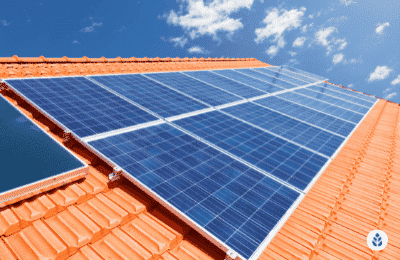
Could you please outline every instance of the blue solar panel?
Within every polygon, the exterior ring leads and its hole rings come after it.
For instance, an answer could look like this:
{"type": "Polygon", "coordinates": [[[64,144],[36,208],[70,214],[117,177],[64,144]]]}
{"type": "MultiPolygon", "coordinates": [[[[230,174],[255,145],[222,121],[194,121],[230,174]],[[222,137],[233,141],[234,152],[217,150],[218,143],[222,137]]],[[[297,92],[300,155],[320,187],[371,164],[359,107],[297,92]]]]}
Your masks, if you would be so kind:
{"type": "Polygon", "coordinates": [[[166,124],[155,126],[91,142],[92,146],[115,162],[127,172],[139,180],[159,196],[174,206],[189,217],[195,222],[225,243],[243,256],[249,258],[298,197],[299,193],[273,180],[194,138],[166,124]]]}
{"type": "Polygon", "coordinates": [[[279,72],[275,72],[267,69],[265,68],[253,68],[253,70],[270,76],[271,77],[277,78],[299,86],[310,84],[310,82],[306,81],[293,77],[291,77],[279,72]]]}
{"type": "Polygon", "coordinates": [[[300,189],[305,189],[310,182],[326,162],[326,158],[302,148],[298,146],[229,116],[218,111],[211,112],[182,119],[173,122],[183,128],[210,142],[244,160],[300,189]]]}
{"type": "Polygon", "coordinates": [[[306,122],[313,124],[322,128],[341,135],[347,137],[355,127],[357,125],[340,119],[311,109],[291,102],[285,100],[275,96],[265,98],[255,101],[255,102],[264,106],[299,119],[306,122]]]}
{"type": "Polygon", "coordinates": [[[134,75],[103,76],[90,77],[93,79],[135,102],[165,118],[191,112],[209,107],[178,92],[174,91],[139,74],[134,75]]]}
{"type": "Polygon", "coordinates": [[[322,93],[344,99],[350,102],[364,106],[369,108],[373,106],[374,103],[357,97],[354,95],[350,96],[352,95],[346,94],[332,90],[326,87],[331,84],[325,83],[323,84],[317,84],[319,85],[309,87],[309,89],[310,89],[317,92],[322,93]]]}
{"type": "Polygon", "coordinates": [[[344,109],[340,107],[328,104],[318,100],[314,99],[292,92],[286,92],[288,93],[279,94],[278,97],[282,98],[301,105],[324,112],[333,116],[338,117],[343,119],[357,124],[362,119],[363,115],[354,112],[349,110],[344,109]]]}
{"type": "Polygon", "coordinates": [[[285,89],[289,89],[297,87],[299,87],[300,86],[290,83],[286,82],[280,79],[274,78],[251,69],[236,69],[236,71],[258,79],[283,88],[285,89]]]}
{"type": "Polygon", "coordinates": [[[294,91],[297,93],[319,100],[335,105],[341,107],[354,111],[359,113],[364,114],[368,112],[369,108],[362,106],[340,99],[327,95],[308,89],[301,89],[294,91]]]}
{"type": "Polygon", "coordinates": [[[81,77],[69,77],[67,78],[38,79],[10,80],[6,82],[13,87],[45,111],[80,137],[88,136],[155,120],[157,120],[157,118],[104,89],[85,78],[81,77]]]}
{"type": "Polygon", "coordinates": [[[325,84],[324,87],[335,91],[343,93],[349,95],[354,96],[361,99],[375,103],[377,99],[376,97],[370,96],[354,91],[340,87],[334,86],[329,84],[325,84]]]}
{"type": "Polygon", "coordinates": [[[266,92],[250,87],[232,80],[228,79],[227,78],[213,73],[208,71],[195,71],[193,72],[184,72],[187,74],[198,79],[215,86],[245,98],[250,98],[267,94],[266,92]]]}
{"type": "Polygon", "coordinates": [[[229,78],[242,83],[259,89],[268,93],[271,93],[284,90],[285,89],[268,83],[240,73],[233,70],[215,70],[213,72],[218,74],[229,78]]]}
{"type": "Polygon", "coordinates": [[[184,93],[200,100],[212,106],[216,106],[225,104],[241,100],[241,98],[211,86],[205,83],[199,81],[181,73],[175,72],[171,73],[156,73],[146,74],[146,77],[156,80],[162,83],[180,91],[184,93]]]}
{"type": "Polygon", "coordinates": [[[245,103],[239,105],[226,108],[222,110],[234,116],[235,116],[280,136],[284,137],[292,141],[328,156],[332,156],[334,153],[344,140],[343,137],[336,135],[289,117],[280,113],[275,112],[271,110],[252,103],[245,103]]]}
{"type": "Polygon", "coordinates": [[[314,80],[314,79],[321,80],[326,80],[326,78],[310,73],[299,69],[290,67],[286,65],[282,65],[284,66],[281,66],[282,70],[286,73],[287,72],[296,73],[296,74],[308,77],[314,80]]]}
{"type": "Polygon", "coordinates": [[[296,73],[289,70],[282,69],[281,67],[264,67],[264,69],[272,71],[278,73],[290,76],[291,77],[297,78],[304,81],[308,82],[308,84],[314,82],[319,81],[319,79],[296,73]]]}

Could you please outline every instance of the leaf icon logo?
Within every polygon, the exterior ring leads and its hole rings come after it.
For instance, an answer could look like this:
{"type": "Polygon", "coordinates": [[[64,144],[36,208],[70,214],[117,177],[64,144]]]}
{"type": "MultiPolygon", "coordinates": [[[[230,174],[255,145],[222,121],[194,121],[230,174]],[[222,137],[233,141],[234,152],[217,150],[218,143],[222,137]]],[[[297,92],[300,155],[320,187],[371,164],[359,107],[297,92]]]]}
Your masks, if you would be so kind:
{"type": "Polygon", "coordinates": [[[382,239],[379,234],[380,233],[376,233],[374,237],[372,242],[373,246],[378,247],[380,247],[382,244],[382,239]]]}

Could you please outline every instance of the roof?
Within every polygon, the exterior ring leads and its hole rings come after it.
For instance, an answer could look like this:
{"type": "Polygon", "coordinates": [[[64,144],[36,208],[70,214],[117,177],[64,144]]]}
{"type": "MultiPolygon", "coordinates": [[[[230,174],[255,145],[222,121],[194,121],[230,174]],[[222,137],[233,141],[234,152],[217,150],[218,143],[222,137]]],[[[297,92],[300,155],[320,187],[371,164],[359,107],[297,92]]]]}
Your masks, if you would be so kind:
{"type": "MultiPolygon", "coordinates": [[[[0,209],[0,259],[63,259],[69,256],[73,259],[105,259],[110,256],[120,259],[128,259],[132,255],[142,256],[142,259],[155,259],[159,256],[163,259],[222,259],[226,256],[211,243],[124,178],[112,183],[105,177],[114,170],[79,143],[64,140],[64,145],[90,165],[90,173],[84,180],[72,183],[0,209]]],[[[261,255],[258,259],[370,259],[374,256],[380,259],[398,259],[399,250],[397,242],[400,238],[398,227],[397,193],[399,184],[396,174],[400,169],[395,163],[397,158],[396,148],[399,105],[380,99],[344,145],[261,255]],[[389,244],[385,250],[373,253],[366,244],[366,236],[373,229],[381,229],[389,235],[389,244]]],[[[14,58],[0,58],[0,78],[18,77],[128,73],[148,71],[170,71],[271,66],[256,60],[213,59],[159,59],[90,59],[85,57],[77,59],[14,58]]],[[[35,122],[62,142],[62,132],[48,119],[36,117],[35,122]]],[[[32,118],[34,108],[21,102],[18,107],[24,113],[32,118]]],[[[2,91],[3,95],[10,101],[20,100],[12,93],[2,91]]]]}

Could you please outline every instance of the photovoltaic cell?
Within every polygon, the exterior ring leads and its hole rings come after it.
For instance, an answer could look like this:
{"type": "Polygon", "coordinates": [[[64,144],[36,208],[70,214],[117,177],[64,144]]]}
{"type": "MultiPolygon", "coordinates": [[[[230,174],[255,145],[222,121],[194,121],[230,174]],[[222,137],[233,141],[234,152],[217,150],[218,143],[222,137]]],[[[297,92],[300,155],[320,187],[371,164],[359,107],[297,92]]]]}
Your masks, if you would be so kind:
{"type": "Polygon", "coordinates": [[[222,109],[226,112],[234,116],[258,126],[275,134],[276,135],[284,137],[292,141],[321,153],[327,156],[332,156],[334,153],[344,140],[343,137],[336,135],[310,125],[282,114],[260,106],[253,103],[246,103],[222,109]]]}
{"type": "Polygon", "coordinates": [[[174,121],[175,124],[244,160],[252,164],[286,182],[300,189],[305,189],[310,182],[326,162],[326,158],[312,152],[252,126],[218,111],[215,111],[198,115],[176,121],[174,121]]]}
{"type": "Polygon", "coordinates": [[[225,104],[241,100],[241,98],[209,85],[205,83],[199,81],[181,73],[177,72],[173,72],[171,73],[156,73],[146,74],[146,77],[156,80],[162,83],[180,91],[184,93],[200,100],[212,106],[216,106],[225,104]]]}
{"type": "Polygon", "coordinates": [[[9,84],[57,120],[80,137],[88,136],[156,120],[157,118],[104,89],[85,78],[81,77],[70,77],[66,78],[36,79],[14,80],[8,80],[7,83],[9,84]]]}
{"type": "Polygon", "coordinates": [[[285,89],[289,89],[297,87],[299,87],[300,86],[290,83],[286,82],[280,79],[274,78],[251,69],[237,69],[234,71],[236,71],[261,80],[265,82],[267,82],[271,84],[274,84],[285,89]]]}
{"type": "Polygon", "coordinates": [[[265,70],[268,70],[282,74],[287,75],[291,77],[300,79],[301,80],[308,82],[308,84],[311,83],[318,81],[319,81],[319,78],[310,77],[305,75],[299,74],[292,71],[283,69],[284,68],[277,66],[279,67],[264,67],[265,70]]]}
{"type": "Polygon", "coordinates": [[[319,112],[303,106],[290,102],[275,96],[265,98],[255,101],[255,102],[259,104],[272,109],[296,118],[309,123],[338,134],[347,137],[355,127],[357,125],[332,116],[319,112]]]}
{"type": "Polygon", "coordinates": [[[266,92],[250,87],[232,80],[226,78],[208,71],[195,71],[191,72],[185,72],[183,73],[196,78],[212,85],[223,89],[232,93],[240,96],[246,98],[250,98],[267,94],[266,92]]]}
{"type": "Polygon", "coordinates": [[[139,74],[135,74],[133,75],[101,76],[91,77],[91,78],[146,108],[159,115],[165,118],[168,117],[187,113],[203,109],[209,107],[201,103],[182,94],[145,77],[139,74]]]}
{"type": "Polygon", "coordinates": [[[299,90],[295,90],[295,92],[306,96],[332,104],[341,107],[354,111],[359,113],[364,114],[368,112],[369,108],[362,106],[340,99],[327,95],[308,89],[297,89],[299,90]]]}
{"type": "Polygon", "coordinates": [[[332,90],[328,87],[329,83],[326,83],[322,84],[317,84],[319,85],[308,87],[311,89],[320,93],[322,93],[344,99],[357,104],[368,107],[368,108],[372,107],[374,103],[360,98],[355,95],[350,95],[351,93],[344,94],[344,93],[332,90]]]}
{"type": "Polygon", "coordinates": [[[279,72],[275,72],[264,68],[254,68],[252,69],[263,74],[265,74],[271,77],[280,79],[287,82],[301,86],[306,85],[311,83],[303,80],[288,76],[284,74],[279,72]]]}
{"type": "Polygon", "coordinates": [[[366,95],[352,90],[339,87],[328,84],[327,83],[324,87],[335,91],[340,92],[345,94],[354,96],[361,99],[375,103],[377,99],[376,97],[366,95]]]}
{"type": "Polygon", "coordinates": [[[300,75],[303,75],[313,79],[322,80],[326,80],[326,78],[320,76],[304,71],[297,68],[290,67],[286,65],[281,66],[281,68],[285,71],[296,73],[300,75]]]}
{"type": "Polygon", "coordinates": [[[278,97],[316,110],[321,111],[336,117],[352,122],[356,124],[362,119],[363,115],[354,112],[337,106],[331,105],[315,99],[292,92],[286,92],[288,93],[279,94],[278,97]]]}
{"type": "Polygon", "coordinates": [[[279,87],[260,80],[254,78],[240,73],[233,70],[214,70],[212,72],[229,78],[242,83],[259,89],[268,93],[273,93],[275,92],[284,90],[284,88],[279,87]]]}
{"type": "Polygon", "coordinates": [[[299,193],[279,183],[192,137],[166,124],[146,128],[95,141],[88,143],[120,166],[128,173],[143,183],[160,197],[171,204],[199,225],[243,256],[249,258],[298,197],[299,193]]]}

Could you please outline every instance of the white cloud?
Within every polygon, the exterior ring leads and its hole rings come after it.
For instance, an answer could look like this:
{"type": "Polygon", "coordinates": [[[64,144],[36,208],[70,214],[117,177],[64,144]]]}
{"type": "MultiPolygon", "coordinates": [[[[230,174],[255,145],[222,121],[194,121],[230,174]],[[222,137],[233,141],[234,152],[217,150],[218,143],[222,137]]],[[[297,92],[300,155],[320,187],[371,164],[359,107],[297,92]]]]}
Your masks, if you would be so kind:
{"type": "Polygon", "coordinates": [[[189,53],[208,53],[208,51],[204,50],[202,47],[198,46],[194,46],[190,48],[187,50],[189,53]]]}
{"type": "Polygon", "coordinates": [[[175,47],[179,46],[183,48],[187,42],[189,40],[186,37],[182,36],[180,37],[178,37],[170,39],[171,40],[169,41],[174,43],[174,47],[175,47]]]}
{"type": "Polygon", "coordinates": [[[76,40],[75,40],[71,43],[76,44],[80,43],[76,40]]]}
{"type": "Polygon", "coordinates": [[[289,53],[292,57],[296,55],[298,53],[291,51],[289,51],[289,53]]]}
{"type": "Polygon", "coordinates": [[[222,31],[226,32],[232,35],[237,30],[243,27],[243,25],[239,19],[234,19],[230,17],[231,14],[238,11],[243,8],[250,9],[254,0],[222,0],[206,1],[206,5],[203,0],[182,0],[183,3],[187,3],[186,14],[183,14],[183,8],[181,4],[181,10],[177,13],[171,9],[169,15],[164,15],[168,24],[172,24],[176,26],[180,26],[185,29],[192,39],[204,35],[212,35],[214,39],[217,39],[217,32],[222,31]]]}
{"type": "Polygon", "coordinates": [[[337,31],[337,28],[335,27],[329,27],[327,28],[323,28],[319,30],[316,34],[316,39],[318,43],[324,46],[328,46],[331,41],[327,39],[332,33],[337,31]]]}
{"type": "Polygon", "coordinates": [[[398,75],[396,79],[394,79],[391,83],[391,85],[395,85],[400,84],[400,75],[398,75]]]}
{"type": "Polygon", "coordinates": [[[350,84],[349,83],[348,88],[353,88],[354,84],[350,84]]]}
{"type": "Polygon", "coordinates": [[[386,99],[387,99],[387,100],[392,98],[396,96],[398,93],[394,92],[389,94],[388,94],[383,98],[386,99]]]}
{"type": "Polygon", "coordinates": [[[293,47],[299,47],[303,46],[305,41],[306,41],[307,38],[305,37],[298,37],[293,43],[293,47]]]}
{"type": "Polygon", "coordinates": [[[336,66],[336,64],[341,62],[343,60],[344,56],[342,53],[341,53],[334,55],[333,60],[333,62],[336,66]]]}
{"type": "Polygon", "coordinates": [[[92,25],[81,29],[81,32],[87,33],[96,31],[95,30],[95,27],[100,27],[104,24],[100,22],[100,23],[93,22],[92,25]]]}
{"type": "Polygon", "coordinates": [[[377,66],[374,72],[371,73],[369,78],[368,81],[371,82],[377,80],[382,80],[388,77],[392,69],[391,69],[386,66],[377,66]]]}
{"type": "Polygon", "coordinates": [[[315,16],[313,15],[312,15],[307,16],[311,19],[315,16]]]}
{"type": "Polygon", "coordinates": [[[385,22],[387,23],[379,24],[378,25],[378,26],[375,31],[377,32],[375,33],[382,34],[384,29],[390,25],[389,22],[385,22]]]}
{"type": "Polygon", "coordinates": [[[347,43],[345,39],[340,39],[342,40],[338,40],[337,39],[336,44],[341,43],[340,48],[339,46],[338,50],[343,50],[347,45],[347,43]]]}
{"type": "Polygon", "coordinates": [[[7,26],[11,24],[6,22],[8,21],[4,20],[0,20],[0,21],[3,26],[7,26]]]}
{"type": "Polygon", "coordinates": [[[347,6],[353,3],[357,3],[351,0],[340,0],[341,3],[346,5],[347,6]]]}

